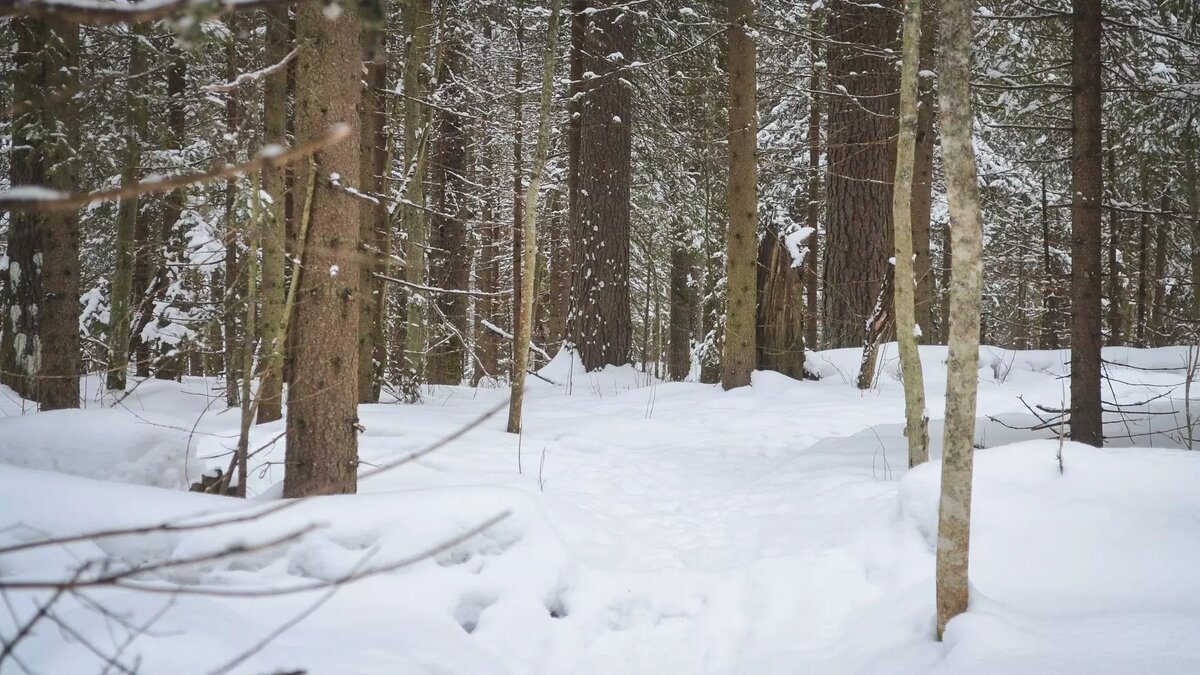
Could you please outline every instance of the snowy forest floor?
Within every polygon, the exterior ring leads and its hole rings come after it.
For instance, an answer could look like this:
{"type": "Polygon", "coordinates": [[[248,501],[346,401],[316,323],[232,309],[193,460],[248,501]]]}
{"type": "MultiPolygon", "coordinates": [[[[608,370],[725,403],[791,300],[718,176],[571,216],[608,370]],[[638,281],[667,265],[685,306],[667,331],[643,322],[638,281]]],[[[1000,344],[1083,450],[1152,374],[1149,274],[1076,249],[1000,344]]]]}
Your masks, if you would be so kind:
{"type": "MultiPolygon", "coordinates": [[[[327,590],[261,597],[150,593],[108,588],[64,598],[0,666],[3,673],[96,673],[106,670],[98,651],[141,673],[273,672],[302,668],[311,673],[750,673],[1197,673],[1200,662],[1200,453],[1186,451],[1185,348],[1110,349],[1105,400],[1138,404],[1108,425],[1110,449],[1064,444],[1061,476],[1055,432],[1010,430],[1036,422],[1025,405],[1063,406],[1067,353],[982,349],[971,560],[972,610],[952,623],[943,644],[933,641],[933,572],[939,464],[906,471],[902,390],[889,344],[873,391],[855,390],[856,349],[810,353],[809,366],[822,380],[799,382],[768,372],[755,373],[753,386],[730,392],[698,383],[660,383],[628,366],[586,375],[563,353],[529,384],[522,438],[503,433],[504,411],[422,459],[360,481],[358,495],[314,498],[263,519],[223,527],[85,541],[0,556],[0,578],[9,581],[66,578],[86,560],[103,560],[111,569],[260,543],[313,523],[319,529],[282,545],[138,577],[147,584],[233,591],[278,590],[381,567],[427,550],[505,511],[509,516],[481,534],[417,563],[327,590]],[[153,624],[129,643],[125,624],[153,624]]],[[[84,410],[33,414],[10,390],[0,389],[0,547],[50,536],[262,509],[280,494],[283,422],[253,427],[250,448],[268,447],[251,459],[250,502],[184,492],[209,467],[226,465],[237,436],[238,412],[225,409],[219,381],[143,382],[117,406],[88,378],[84,410]]],[[[362,405],[360,459],[370,467],[406,456],[456,432],[507,397],[502,388],[431,387],[421,405],[362,405]]],[[[940,455],[945,348],[923,348],[934,458],[940,455]]],[[[7,592],[0,632],[8,640],[48,593],[7,592]]]]}

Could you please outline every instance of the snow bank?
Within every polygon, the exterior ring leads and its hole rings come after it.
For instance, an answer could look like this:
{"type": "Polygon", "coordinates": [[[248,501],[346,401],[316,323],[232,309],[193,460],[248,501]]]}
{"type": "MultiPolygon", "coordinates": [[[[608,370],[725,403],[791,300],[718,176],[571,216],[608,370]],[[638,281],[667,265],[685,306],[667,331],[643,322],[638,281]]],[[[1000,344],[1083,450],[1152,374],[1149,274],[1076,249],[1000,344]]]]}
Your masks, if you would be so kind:
{"type": "MultiPolygon", "coordinates": [[[[915,647],[879,660],[873,672],[1001,674],[1023,672],[1054,673],[1200,673],[1196,636],[1200,634],[1200,577],[1193,568],[1200,557],[1200,501],[1195,494],[1200,481],[1200,454],[1177,450],[1101,449],[1070,443],[1063,445],[1064,472],[1059,475],[1056,442],[1033,441],[976,452],[971,549],[972,604],[969,612],[949,625],[944,646],[915,647]]],[[[900,501],[903,518],[921,533],[931,554],[936,537],[940,463],[931,463],[910,472],[901,482],[900,501]]]]}
{"type": "Polygon", "coordinates": [[[185,489],[202,473],[202,466],[188,456],[190,437],[186,429],[140,419],[126,411],[110,409],[56,411],[0,418],[0,463],[119,482],[178,489],[185,489]]]}

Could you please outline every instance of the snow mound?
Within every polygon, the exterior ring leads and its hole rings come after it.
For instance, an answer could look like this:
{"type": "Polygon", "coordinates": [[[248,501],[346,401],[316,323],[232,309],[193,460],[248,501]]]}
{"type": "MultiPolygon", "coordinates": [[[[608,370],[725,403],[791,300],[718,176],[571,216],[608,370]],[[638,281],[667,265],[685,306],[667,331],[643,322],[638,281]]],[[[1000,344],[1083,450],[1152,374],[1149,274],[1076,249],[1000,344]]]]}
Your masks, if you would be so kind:
{"type": "MultiPolygon", "coordinates": [[[[1102,449],[1071,443],[1063,444],[1064,472],[1059,474],[1056,441],[1033,441],[976,451],[971,542],[971,611],[950,623],[943,648],[935,645],[880,660],[873,672],[938,673],[1200,673],[1196,636],[1200,634],[1200,575],[1195,575],[1194,562],[1200,559],[1200,501],[1195,494],[1200,481],[1200,453],[1136,448],[1102,449]]],[[[932,554],[936,535],[941,463],[929,463],[910,472],[902,481],[899,497],[903,518],[920,532],[932,554]]]]}
{"type": "Polygon", "coordinates": [[[140,419],[126,411],[111,409],[89,409],[44,412],[0,419],[0,463],[112,481],[168,488],[185,489],[202,472],[202,467],[188,456],[190,438],[187,430],[140,419]]]}

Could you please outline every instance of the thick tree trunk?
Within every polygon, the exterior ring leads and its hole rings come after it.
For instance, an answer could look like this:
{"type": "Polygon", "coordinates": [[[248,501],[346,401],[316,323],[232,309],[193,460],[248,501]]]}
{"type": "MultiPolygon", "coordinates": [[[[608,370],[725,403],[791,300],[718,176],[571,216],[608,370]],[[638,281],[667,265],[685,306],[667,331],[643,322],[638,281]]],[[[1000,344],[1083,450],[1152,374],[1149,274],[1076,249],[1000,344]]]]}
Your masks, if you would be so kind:
{"type": "Polygon", "coordinates": [[[634,60],[635,13],[616,0],[598,0],[591,5],[599,10],[586,15],[587,24],[581,49],[584,71],[597,75],[583,83],[581,119],[577,225],[573,238],[575,252],[572,279],[572,315],[570,319],[570,337],[579,350],[582,365],[591,372],[607,365],[629,363],[632,335],[629,280],[632,90],[622,81],[633,77],[632,72],[615,73],[634,60]]]}
{"type": "MultiPolygon", "coordinates": [[[[286,200],[289,193],[285,169],[268,167],[263,169],[261,178],[263,189],[271,199],[263,218],[261,298],[264,335],[274,335],[286,320],[284,303],[285,297],[286,200]]],[[[282,415],[282,369],[285,333],[278,333],[277,339],[264,339],[261,346],[257,422],[261,424],[279,420],[282,415]]],[[[264,145],[286,146],[288,90],[286,78],[276,75],[264,81],[264,145]]],[[[270,64],[279,63],[292,48],[287,6],[271,6],[266,12],[265,60],[270,64]]]]}
{"type": "Polygon", "coordinates": [[[827,193],[827,228],[824,275],[826,344],[830,347],[846,347],[860,344],[892,250],[891,214],[897,80],[891,57],[897,34],[897,1],[867,4],[846,0],[836,0],[830,4],[829,37],[831,41],[828,51],[830,90],[847,92],[829,96],[828,140],[829,183],[827,193]]]}
{"type": "Polygon", "coordinates": [[[306,166],[300,171],[298,184],[314,185],[310,206],[302,216],[309,218],[296,314],[294,379],[288,390],[287,443],[283,497],[355,492],[357,480],[357,397],[360,259],[358,251],[360,201],[334,186],[328,177],[337,172],[346,185],[360,185],[357,134],[362,55],[359,26],[348,6],[338,18],[330,21],[321,5],[303,4],[297,7],[297,39],[312,45],[298,56],[296,115],[297,145],[326,133],[333,124],[349,124],[352,139],[326,148],[315,157],[315,166],[306,166]],[[309,181],[309,172],[315,172],[315,180],[309,181]]]}
{"type": "Polygon", "coordinates": [[[936,560],[937,637],[941,639],[950,620],[967,610],[972,469],[976,405],[982,271],[982,229],[977,177],[972,141],[972,110],[968,88],[972,13],[974,1],[948,2],[942,7],[941,28],[940,112],[953,246],[944,440],[936,560]]]}
{"type": "Polygon", "coordinates": [[[727,390],[750,384],[756,358],[755,337],[757,213],[757,161],[756,61],[754,0],[730,0],[729,4],[728,53],[730,107],[729,112],[729,224],[727,234],[727,279],[726,332],[722,363],[722,386],[727,390]]]}
{"type": "Polygon", "coordinates": [[[1073,131],[1072,154],[1072,216],[1071,397],[1070,432],[1072,440],[1098,446],[1103,444],[1101,397],[1101,209],[1103,194],[1101,96],[1102,67],[1101,56],[1101,0],[1073,0],[1072,107],[1073,131]]]}
{"type": "MultiPolygon", "coordinates": [[[[0,331],[0,381],[10,386],[21,395],[38,401],[42,410],[76,408],[79,404],[79,229],[77,213],[9,213],[8,265],[6,277],[0,285],[0,302],[4,326],[0,331]]],[[[26,19],[12,22],[16,35],[14,102],[28,103],[28,108],[12,122],[11,185],[39,185],[66,192],[76,190],[74,148],[78,133],[73,102],[60,94],[74,86],[78,66],[79,27],[63,21],[26,19]]]]}
{"type": "MultiPolygon", "coordinates": [[[[920,129],[918,118],[919,63],[922,43],[922,0],[904,0],[901,83],[899,107],[899,129],[893,203],[894,239],[894,306],[896,318],[896,330],[905,396],[906,435],[910,468],[928,460],[928,421],[925,409],[925,396],[918,341],[922,328],[918,323],[917,301],[920,271],[915,268],[914,256],[919,259],[921,246],[914,246],[918,231],[923,232],[924,264],[928,268],[928,192],[917,198],[917,193],[927,188],[919,185],[920,177],[914,175],[920,129]],[[915,203],[922,199],[926,202],[918,215],[915,203]],[[923,215],[924,223],[915,220],[923,215]]],[[[923,179],[928,182],[929,177],[927,173],[923,179]]]]}

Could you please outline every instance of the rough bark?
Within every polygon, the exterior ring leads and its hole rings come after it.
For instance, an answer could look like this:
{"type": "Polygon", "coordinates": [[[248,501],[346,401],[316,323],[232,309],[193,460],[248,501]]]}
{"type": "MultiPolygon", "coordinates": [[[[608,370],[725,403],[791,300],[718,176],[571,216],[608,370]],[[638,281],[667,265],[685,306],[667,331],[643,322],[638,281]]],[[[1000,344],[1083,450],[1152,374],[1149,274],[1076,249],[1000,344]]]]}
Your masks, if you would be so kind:
{"type": "Polygon", "coordinates": [[[758,369],[775,371],[796,379],[804,379],[804,287],[803,268],[796,265],[777,225],[769,224],[758,248],[757,269],[756,365],[758,369]]]}
{"type": "MultiPolygon", "coordinates": [[[[359,144],[352,140],[325,148],[315,158],[315,165],[301,169],[298,184],[308,184],[308,171],[316,171],[311,203],[296,315],[293,381],[288,390],[287,443],[283,497],[355,492],[357,480],[357,374],[359,314],[359,200],[332,185],[329,175],[337,172],[346,184],[359,185],[359,144]]],[[[359,26],[349,7],[335,20],[328,19],[320,5],[304,4],[297,6],[297,40],[312,43],[297,59],[296,140],[300,145],[326,132],[334,124],[349,124],[356,139],[362,56],[359,26]]]]}
{"type": "MultiPolygon", "coordinates": [[[[138,199],[136,195],[119,201],[116,219],[116,259],[111,291],[109,339],[109,366],[106,379],[107,388],[111,390],[123,390],[126,385],[129,354],[136,252],[136,229],[138,213],[138,199]]],[[[135,94],[133,84],[126,84],[129,88],[126,93],[125,143],[121,181],[125,186],[138,180],[141,157],[141,143],[146,133],[147,117],[144,100],[135,94]]],[[[127,72],[131,82],[143,76],[147,68],[144,47],[140,38],[131,41],[130,56],[127,72]]],[[[139,28],[134,26],[135,35],[139,35],[139,28]]]]}
{"type": "Polygon", "coordinates": [[[917,300],[919,282],[914,257],[919,257],[921,246],[915,246],[918,230],[924,233],[924,265],[928,267],[928,196],[915,196],[924,188],[918,185],[918,177],[914,175],[920,126],[918,120],[918,75],[922,38],[922,0],[905,0],[904,9],[902,47],[902,65],[899,110],[899,129],[893,202],[894,240],[894,306],[896,318],[896,330],[905,397],[906,435],[910,468],[928,460],[928,435],[922,367],[918,347],[919,334],[922,328],[918,323],[917,300]],[[920,198],[925,200],[922,213],[918,216],[915,204],[920,198]],[[925,218],[924,224],[917,221],[920,215],[925,218]]]}
{"type": "MultiPolygon", "coordinates": [[[[934,124],[936,97],[933,77],[920,77],[919,89],[910,216],[914,258],[916,323],[921,329],[920,344],[938,343],[933,271],[930,253],[930,226],[932,205],[933,165],[935,134],[934,124]]],[[[925,0],[922,6],[919,60],[921,70],[935,71],[935,44],[940,0],[925,0]]]]}
{"type": "Polygon", "coordinates": [[[756,61],[754,0],[731,0],[729,4],[728,53],[729,83],[729,224],[727,232],[727,279],[726,330],[722,362],[722,386],[726,390],[750,384],[756,357],[755,337],[757,212],[757,158],[756,61]]]}
{"type": "Polygon", "coordinates": [[[1072,65],[1072,112],[1073,126],[1071,162],[1072,183],[1071,366],[1071,396],[1070,433],[1072,440],[1097,446],[1103,443],[1101,399],[1101,295],[1102,281],[1101,258],[1101,209],[1103,194],[1101,96],[1102,67],[1101,56],[1101,0],[1073,0],[1072,65]]]}
{"type": "Polygon", "coordinates": [[[819,230],[819,207],[821,140],[820,135],[821,113],[819,92],[821,85],[820,68],[816,65],[820,58],[818,33],[814,30],[814,38],[810,40],[809,47],[812,66],[809,82],[811,100],[807,133],[808,153],[805,219],[810,233],[804,243],[807,249],[804,266],[805,282],[805,346],[815,350],[818,345],[819,308],[818,299],[820,281],[819,266],[820,243],[819,230]]]}
{"type": "MultiPolygon", "coordinates": [[[[452,110],[463,94],[459,80],[465,67],[465,58],[455,36],[443,47],[445,53],[437,79],[439,86],[439,98],[444,109],[437,112],[438,128],[435,154],[436,160],[431,168],[435,178],[429,266],[429,280],[432,287],[461,291],[469,289],[470,254],[466,244],[466,226],[469,212],[466,200],[467,143],[464,116],[452,110]]],[[[466,348],[464,337],[467,331],[467,297],[459,293],[440,293],[431,298],[435,306],[434,315],[441,327],[433,333],[426,369],[426,380],[432,384],[462,384],[466,348]]]]}
{"type": "Polygon", "coordinates": [[[940,113],[953,246],[951,277],[946,399],[941,489],[936,557],[937,635],[940,641],[949,620],[967,610],[972,468],[976,404],[982,270],[982,228],[976,169],[971,137],[973,118],[968,88],[972,12],[974,1],[946,2],[941,13],[940,113]]]}
{"type": "Polygon", "coordinates": [[[828,62],[830,90],[847,92],[829,96],[828,143],[827,235],[825,239],[824,294],[826,342],[828,347],[846,347],[860,344],[892,251],[892,228],[891,217],[897,78],[891,55],[897,34],[897,1],[891,0],[882,4],[837,0],[830,5],[828,62]]]}
{"type": "MultiPolygon", "coordinates": [[[[364,200],[360,207],[360,236],[363,258],[360,283],[362,301],[360,305],[359,328],[358,398],[360,403],[375,403],[378,399],[381,385],[379,367],[385,358],[381,305],[384,301],[384,284],[376,275],[383,271],[387,246],[388,215],[383,201],[372,202],[364,200]]],[[[382,194],[387,148],[384,94],[387,87],[387,70],[386,51],[380,46],[382,34],[376,26],[364,24],[361,38],[364,48],[364,88],[362,97],[360,139],[360,191],[370,194],[382,194]]]]}
{"type": "MultiPolygon", "coordinates": [[[[13,213],[9,213],[8,266],[0,287],[0,300],[5,326],[0,332],[0,380],[23,396],[38,401],[42,410],[76,408],[79,404],[79,229],[77,213],[13,213]]],[[[68,192],[76,189],[73,151],[78,134],[74,105],[59,93],[74,86],[78,64],[79,28],[67,22],[29,19],[11,22],[16,35],[14,102],[28,102],[27,107],[12,120],[11,185],[37,185],[68,192]]]]}
{"type": "Polygon", "coordinates": [[[667,350],[667,377],[672,381],[682,381],[688,377],[691,367],[692,344],[698,301],[694,280],[696,276],[694,257],[685,234],[686,224],[678,222],[672,237],[669,318],[669,336],[667,350]]]}
{"type": "MultiPolygon", "coordinates": [[[[263,188],[272,201],[266,205],[262,228],[262,272],[261,283],[262,321],[265,335],[283,325],[286,319],[284,306],[285,294],[286,203],[289,192],[284,168],[263,168],[261,180],[263,188]]],[[[257,422],[261,424],[279,420],[282,415],[282,369],[285,333],[279,333],[278,338],[262,342],[260,361],[261,378],[258,393],[257,422]]],[[[286,146],[288,89],[286,77],[267,77],[264,84],[263,127],[264,144],[286,146]]],[[[269,64],[281,61],[292,48],[287,6],[280,5],[269,8],[266,13],[265,59],[269,64]]]]}
{"type": "Polygon", "coordinates": [[[629,363],[632,340],[629,281],[632,90],[621,80],[633,77],[633,73],[622,70],[632,60],[635,40],[634,13],[615,0],[598,0],[591,5],[598,10],[587,15],[581,51],[584,71],[596,74],[582,84],[579,181],[572,281],[572,313],[569,326],[572,342],[578,347],[582,365],[589,371],[608,365],[629,363]]]}

